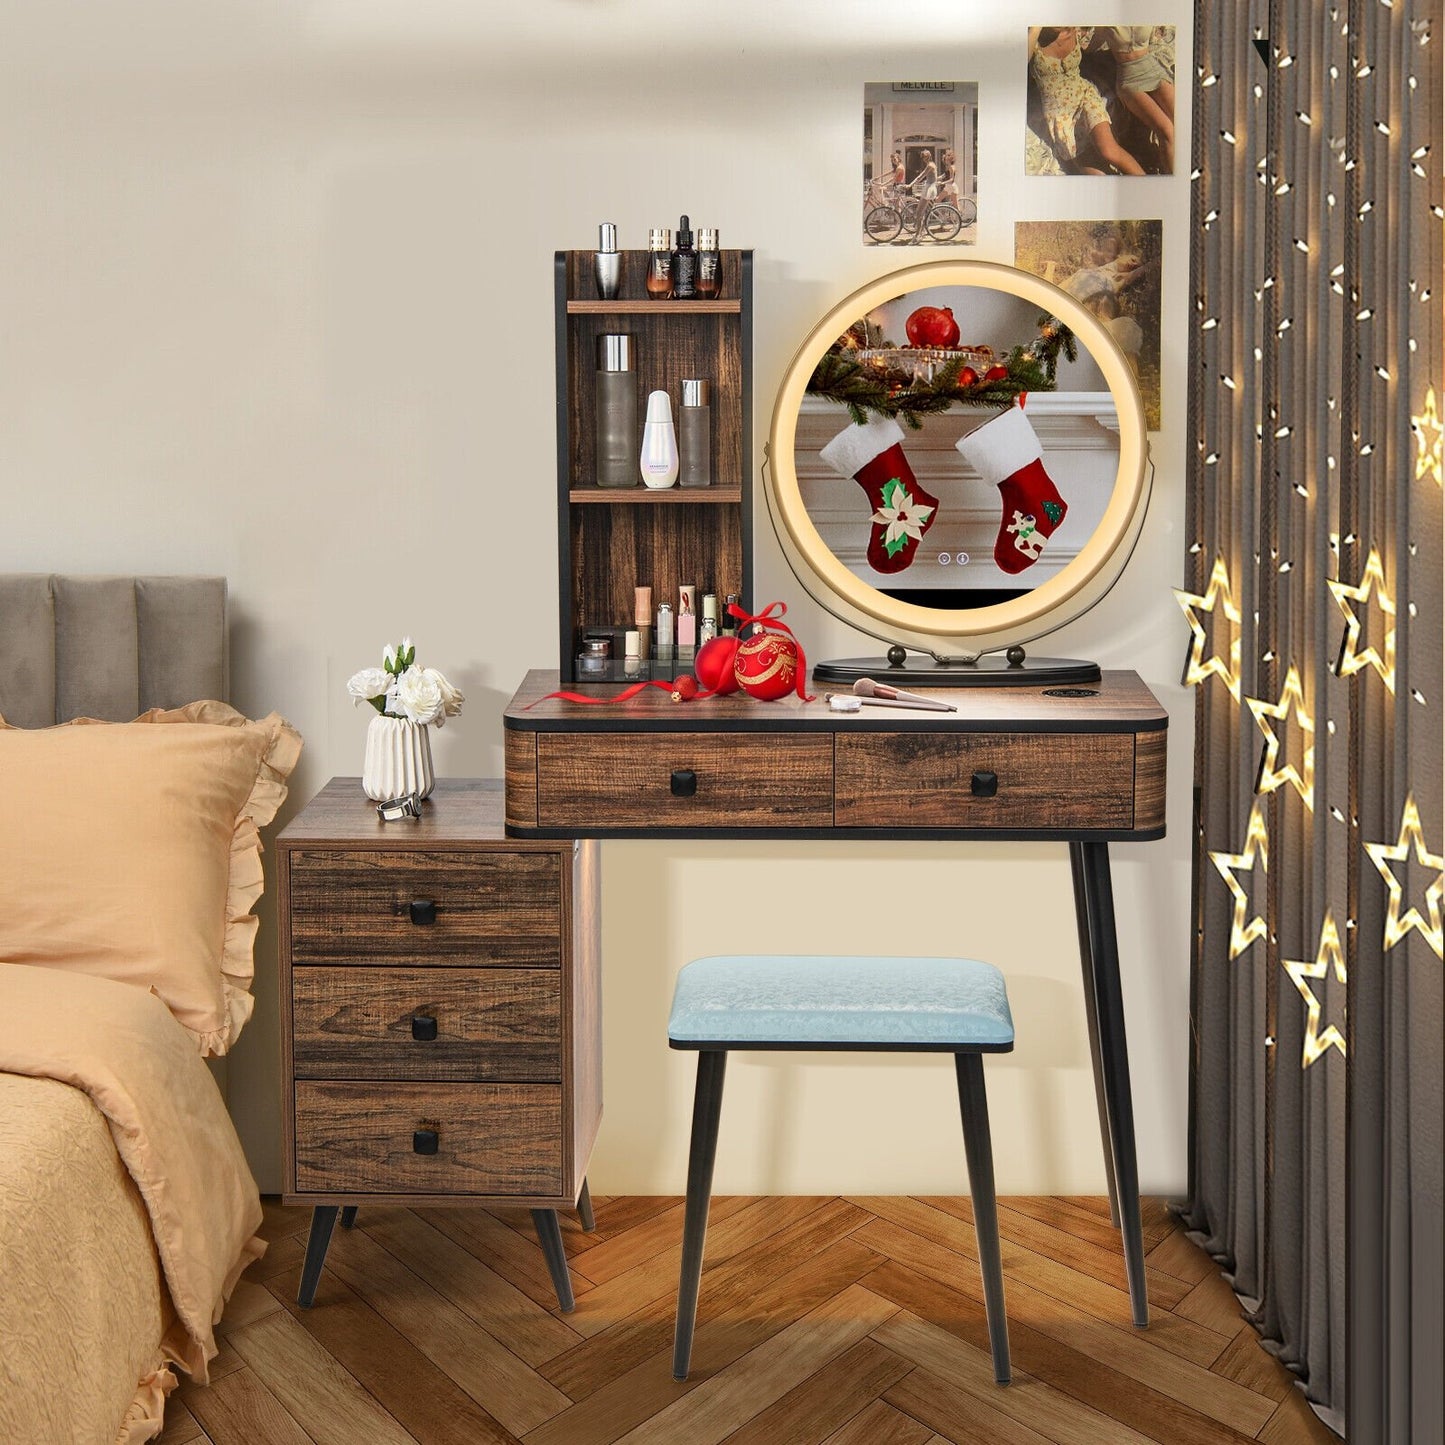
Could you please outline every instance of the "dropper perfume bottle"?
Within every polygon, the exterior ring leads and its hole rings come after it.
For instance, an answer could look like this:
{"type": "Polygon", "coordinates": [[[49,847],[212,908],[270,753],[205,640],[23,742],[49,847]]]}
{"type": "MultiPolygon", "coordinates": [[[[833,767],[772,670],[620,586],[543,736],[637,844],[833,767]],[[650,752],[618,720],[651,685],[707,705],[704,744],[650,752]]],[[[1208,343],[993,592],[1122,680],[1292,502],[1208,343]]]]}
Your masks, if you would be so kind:
{"type": "Polygon", "coordinates": [[[672,256],[672,294],[674,299],[695,299],[697,294],[696,286],[697,270],[697,253],[694,247],[694,236],[690,226],[689,218],[685,213],[680,219],[672,256]]]}

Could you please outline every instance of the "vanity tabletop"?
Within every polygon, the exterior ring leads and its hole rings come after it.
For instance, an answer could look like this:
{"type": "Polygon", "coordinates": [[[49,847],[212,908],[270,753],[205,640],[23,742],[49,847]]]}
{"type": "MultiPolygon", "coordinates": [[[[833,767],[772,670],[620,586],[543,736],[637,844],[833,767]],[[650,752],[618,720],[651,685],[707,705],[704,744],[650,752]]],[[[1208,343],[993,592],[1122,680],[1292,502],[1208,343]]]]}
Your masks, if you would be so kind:
{"type": "Polygon", "coordinates": [[[865,707],[854,715],[832,712],[825,701],[828,691],[848,693],[847,685],[812,685],[813,701],[805,702],[795,695],[763,703],[740,693],[674,704],[667,689],[652,686],[623,703],[605,701],[625,690],[622,684],[573,684],[567,690],[603,702],[592,706],[547,696],[561,686],[556,670],[531,670],[504,712],[504,728],[517,732],[891,732],[1145,733],[1167,729],[1168,713],[1133,670],[1103,671],[1101,681],[1065,691],[1089,694],[1060,696],[1040,687],[956,687],[931,689],[913,680],[908,690],[954,704],[958,712],[918,711],[887,707],[865,707]]]}

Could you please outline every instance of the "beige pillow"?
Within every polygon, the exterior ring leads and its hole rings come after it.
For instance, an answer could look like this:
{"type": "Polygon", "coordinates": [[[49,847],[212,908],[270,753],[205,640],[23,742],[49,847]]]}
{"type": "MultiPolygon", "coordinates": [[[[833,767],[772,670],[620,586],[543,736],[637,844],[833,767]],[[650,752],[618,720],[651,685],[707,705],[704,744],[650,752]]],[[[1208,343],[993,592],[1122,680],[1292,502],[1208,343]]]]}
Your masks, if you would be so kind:
{"type": "Polygon", "coordinates": [[[250,911],[264,889],[258,828],[270,822],[286,795],[285,781],[298,761],[302,738],[278,715],[252,722],[225,704],[208,700],[170,711],[155,710],[126,725],[85,720],[46,729],[16,729],[0,723],[0,961],[97,974],[153,990],[197,1040],[203,1054],[225,1054],[252,1012],[253,946],[258,922],[250,911]]]}

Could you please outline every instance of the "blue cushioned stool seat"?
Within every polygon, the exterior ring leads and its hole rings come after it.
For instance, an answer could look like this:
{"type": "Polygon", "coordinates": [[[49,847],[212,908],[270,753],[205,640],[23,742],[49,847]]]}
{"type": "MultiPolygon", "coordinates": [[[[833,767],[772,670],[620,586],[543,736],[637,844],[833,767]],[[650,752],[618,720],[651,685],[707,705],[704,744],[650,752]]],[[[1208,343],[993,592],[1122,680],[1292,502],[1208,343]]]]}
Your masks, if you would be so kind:
{"type": "Polygon", "coordinates": [[[971,959],[876,956],[725,955],[698,959],[684,966],[678,975],[669,1024],[669,1040],[672,1048],[794,1048],[1004,1052],[1013,1048],[1014,1032],[1003,975],[993,965],[971,959]]]}

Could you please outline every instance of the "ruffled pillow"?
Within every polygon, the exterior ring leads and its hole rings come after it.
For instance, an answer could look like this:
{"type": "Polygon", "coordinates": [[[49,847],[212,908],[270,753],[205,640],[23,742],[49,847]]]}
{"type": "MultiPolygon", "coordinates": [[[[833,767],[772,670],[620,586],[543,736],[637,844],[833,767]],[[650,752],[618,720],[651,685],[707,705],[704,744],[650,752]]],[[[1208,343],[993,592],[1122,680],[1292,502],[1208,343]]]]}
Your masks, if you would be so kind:
{"type": "Polygon", "coordinates": [[[130,724],[113,724],[87,719],[46,729],[12,729],[0,718],[0,800],[8,815],[0,824],[0,961],[93,973],[155,991],[206,1054],[225,1054],[252,1013],[253,947],[258,924],[252,910],[263,890],[260,828],[271,822],[286,796],[286,781],[300,756],[301,737],[279,714],[253,722],[223,703],[205,700],[174,710],[153,710],[130,724]]]}

